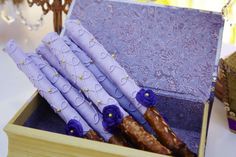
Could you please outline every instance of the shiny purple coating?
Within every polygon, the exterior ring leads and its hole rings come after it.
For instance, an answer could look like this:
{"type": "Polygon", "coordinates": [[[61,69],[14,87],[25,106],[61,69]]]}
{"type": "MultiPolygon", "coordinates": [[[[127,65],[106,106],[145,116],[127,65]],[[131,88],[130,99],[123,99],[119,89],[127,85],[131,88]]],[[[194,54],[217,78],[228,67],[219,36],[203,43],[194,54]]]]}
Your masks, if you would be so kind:
{"type": "Polygon", "coordinates": [[[121,107],[117,101],[106,92],[99,82],[91,72],[83,65],[79,59],[71,50],[65,43],[62,38],[60,38],[58,34],[54,32],[50,32],[52,33],[49,33],[44,37],[42,41],[50,50],[50,52],[54,54],[57,58],[58,59],[61,66],[70,76],[71,80],[76,84],[76,87],[80,88],[86,96],[88,98],[95,104],[100,111],[102,111],[105,106],[110,105],[116,105],[120,110],[124,116],[124,117],[128,115],[128,113],[121,107]]]}
{"type": "Polygon", "coordinates": [[[67,123],[72,119],[76,120],[81,123],[81,125],[83,128],[83,135],[85,135],[91,129],[88,125],[83,119],[70,105],[57,88],[51,84],[51,83],[40,70],[34,63],[30,57],[28,57],[26,53],[24,53],[22,49],[16,44],[14,40],[10,40],[7,44],[5,48],[5,50],[17,65],[20,70],[25,74],[38,90],[41,96],[45,98],[50,105],[53,110],[67,123]]]}
{"type": "Polygon", "coordinates": [[[154,132],[143,116],[135,107],[124,95],[119,89],[103,72],[96,66],[91,58],[73,42],[66,36],[64,36],[63,39],[65,43],[69,46],[72,51],[81,61],[94,75],[96,78],[107,92],[118,101],[121,106],[136,120],[148,131],[153,134],[155,134],[154,132]]]}
{"type": "Polygon", "coordinates": [[[106,141],[108,141],[112,135],[106,131],[104,129],[102,125],[102,118],[100,113],[93,107],[92,103],[88,102],[80,91],[73,87],[68,80],[67,80],[57,72],[57,70],[50,66],[49,63],[37,54],[33,53],[32,53],[28,55],[30,56],[30,57],[33,61],[40,69],[44,74],[51,82],[54,86],[58,88],[58,89],[62,94],[68,101],[78,112],[93,129],[102,136],[105,140],[106,141]]]}

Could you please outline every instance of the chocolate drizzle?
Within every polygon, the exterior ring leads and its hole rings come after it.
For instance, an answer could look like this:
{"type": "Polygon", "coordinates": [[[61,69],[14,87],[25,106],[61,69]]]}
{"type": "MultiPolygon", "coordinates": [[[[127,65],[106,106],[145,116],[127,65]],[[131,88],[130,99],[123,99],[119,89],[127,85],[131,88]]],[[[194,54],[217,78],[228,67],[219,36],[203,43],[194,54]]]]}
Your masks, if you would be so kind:
{"type": "Polygon", "coordinates": [[[91,130],[90,130],[85,134],[85,138],[96,141],[99,141],[104,142],[104,141],[95,131],[91,130]]]}
{"type": "Polygon", "coordinates": [[[197,156],[189,150],[186,145],[186,144],[181,141],[171,129],[159,113],[154,107],[149,107],[151,108],[148,108],[145,114],[144,113],[145,118],[150,124],[156,133],[161,143],[168,148],[173,151],[173,154],[183,157],[192,157],[197,156]]]}

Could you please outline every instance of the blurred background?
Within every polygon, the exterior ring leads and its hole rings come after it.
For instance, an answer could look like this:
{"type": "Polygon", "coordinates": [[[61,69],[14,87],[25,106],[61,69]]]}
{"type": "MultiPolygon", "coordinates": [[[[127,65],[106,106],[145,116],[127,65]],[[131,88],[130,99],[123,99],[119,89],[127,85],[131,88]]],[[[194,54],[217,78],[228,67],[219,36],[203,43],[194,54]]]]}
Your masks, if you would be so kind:
{"type": "MultiPolygon", "coordinates": [[[[39,43],[42,38],[46,33],[54,30],[53,21],[53,9],[56,10],[57,8],[50,7],[55,4],[53,3],[62,0],[0,0],[0,47],[3,47],[7,40],[14,39],[22,46],[24,50],[29,51],[33,50],[39,43]],[[42,2],[43,6],[37,6],[42,2]],[[34,4],[30,7],[30,3],[34,4]],[[43,11],[43,9],[46,10],[47,11],[43,11]]],[[[64,18],[66,14],[62,14],[64,18]]]]}

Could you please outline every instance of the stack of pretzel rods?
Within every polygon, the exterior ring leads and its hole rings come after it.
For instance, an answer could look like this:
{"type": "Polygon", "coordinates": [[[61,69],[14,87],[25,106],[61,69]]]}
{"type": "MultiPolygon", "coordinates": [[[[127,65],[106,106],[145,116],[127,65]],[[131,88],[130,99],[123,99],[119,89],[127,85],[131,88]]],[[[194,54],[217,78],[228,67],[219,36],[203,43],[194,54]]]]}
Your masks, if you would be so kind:
{"type": "Polygon", "coordinates": [[[135,82],[127,73],[123,67],[119,64],[95,38],[88,30],[86,30],[78,20],[66,20],[66,31],[69,37],[83,50],[88,54],[95,63],[119,88],[123,93],[142,114],[149,123],[156,133],[160,142],[165,146],[170,149],[173,153],[175,155],[183,157],[192,157],[197,156],[190,151],[185,143],[177,137],[175,133],[173,132],[159,113],[154,107],[157,103],[156,99],[156,95],[150,90],[141,89],[135,82]]]}
{"type": "Polygon", "coordinates": [[[139,148],[153,152],[163,154],[170,155],[172,152],[167,148],[160,143],[153,135],[149,133],[137,122],[121,107],[117,101],[106,92],[99,82],[91,72],[86,68],[75,54],[71,50],[65,43],[63,39],[58,36],[57,33],[52,32],[47,34],[42,40],[45,45],[49,48],[51,53],[59,60],[63,69],[68,76],[70,80],[77,88],[82,90],[86,97],[89,98],[103,115],[103,124],[105,129],[109,129],[114,126],[118,128],[132,140],[139,148]]]}

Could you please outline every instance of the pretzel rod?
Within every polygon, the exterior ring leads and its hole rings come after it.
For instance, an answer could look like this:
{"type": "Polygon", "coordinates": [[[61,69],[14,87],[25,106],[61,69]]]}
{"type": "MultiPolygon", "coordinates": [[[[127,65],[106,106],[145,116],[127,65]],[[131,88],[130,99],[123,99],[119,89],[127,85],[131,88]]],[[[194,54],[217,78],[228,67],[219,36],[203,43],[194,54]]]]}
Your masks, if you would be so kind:
{"type": "Polygon", "coordinates": [[[132,103],[144,116],[145,111],[146,113],[147,108],[139,103],[136,99],[136,94],[140,91],[140,87],[137,86],[133,79],[131,79],[127,72],[119,64],[111,55],[111,54],[107,52],[105,48],[97,41],[93,35],[86,30],[78,20],[67,20],[65,24],[66,28],[66,31],[68,35],[80,48],[84,50],[87,54],[102,71],[116,84],[123,93],[132,103]]]}
{"type": "Polygon", "coordinates": [[[98,141],[103,141],[103,139],[108,142],[114,144],[120,145],[127,146],[126,142],[122,138],[115,135],[113,135],[105,130],[104,129],[102,125],[102,122],[101,115],[84,97],[80,92],[76,89],[65,79],[52,67],[44,60],[38,55],[36,54],[31,54],[29,55],[32,59],[45,75],[60,91],[70,103],[83,117],[94,130],[99,133],[99,135],[104,138],[102,139],[103,138],[98,137],[94,131],[91,131],[87,133],[88,138],[93,138],[97,140],[98,141]],[[117,139],[115,140],[110,140],[112,139],[117,139]]]}
{"type": "Polygon", "coordinates": [[[137,122],[133,120],[131,116],[128,116],[123,119],[123,123],[120,126],[121,130],[125,133],[130,137],[132,141],[138,141],[138,143],[136,143],[138,147],[144,150],[149,150],[147,151],[155,152],[163,154],[170,155],[171,153],[171,151],[162,145],[161,145],[159,141],[157,141],[154,137],[149,135],[137,122]]]}
{"type": "Polygon", "coordinates": [[[81,92],[76,89],[64,78],[57,72],[57,70],[52,67],[43,59],[37,54],[32,54],[33,53],[29,54],[29,56],[40,69],[44,74],[63,95],[74,108],[86,121],[91,127],[103,137],[105,141],[108,141],[113,135],[108,132],[103,128],[102,123],[101,115],[93,106],[93,105],[88,102],[82,94],[81,92]]]}
{"type": "MultiPolygon", "coordinates": [[[[104,141],[103,138],[102,138],[99,136],[98,135],[94,130],[90,130],[85,134],[85,138],[92,140],[97,141],[103,142],[104,141]]],[[[119,142],[117,145],[120,144],[119,142]]]]}
{"type": "Polygon", "coordinates": [[[109,80],[107,76],[95,65],[89,56],[76,45],[66,36],[64,36],[63,39],[66,44],[70,47],[72,51],[81,61],[88,69],[89,70],[93,73],[96,78],[107,92],[118,101],[122,108],[123,108],[136,120],[150,133],[153,134],[155,134],[153,130],[144,118],[143,116],[123,94],[115,84],[109,80]]]}
{"type": "Polygon", "coordinates": [[[133,147],[126,139],[123,135],[119,134],[116,134],[109,139],[109,143],[110,143],[123,146],[132,147],[133,147]]]}
{"type": "Polygon", "coordinates": [[[161,148],[163,147],[153,136],[143,129],[143,127],[141,126],[130,117],[131,120],[136,123],[126,123],[126,117],[129,117],[128,113],[125,111],[123,109],[116,100],[107,93],[96,79],[94,75],[85,67],[74,53],[70,49],[59,36],[55,33],[49,33],[43,40],[44,44],[49,47],[51,53],[55,55],[60,62],[61,66],[70,76],[72,80],[77,87],[83,90],[85,95],[94,103],[103,114],[103,126],[107,129],[119,127],[130,137],[137,143],[141,143],[140,146],[145,146],[144,149],[158,153],[169,154],[170,152],[169,150],[165,152],[161,149],[157,149],[153,150],[152,147],[161,148]],[[131,129],[134,127],[139,129],[134,130],[140,132],[139,134],[136,132],[130,131],[127,129],[131,129]],[[141,135],[146,138],[141,138],[141,141],[137,140],[140,139],[137,135],[141,135]],[[124,125],[125,126],[131,126],[129,127],[120,127],[124,125]],[[152,139],[149,141],[144,139],[152,139]]]}
{"type": "Polygon", "coordinates": [[[186,145],[178,138],[176,136],[169,128],[164,120],[159,121],[160,117],[158,111],[151,107],[157,104],[157,98],[155,94],[150,90],[141,89],[129,75],[126,71],[107,51],[95,38],[88,30],[86,30],[78,20],[66,20],[66,31],[69,37],[82,49],[87,53],[87,55],[91,57],[97,66],[99,66],[102,71],[117,85],[124,94],[140,112],[144,115],[146,119],[154,130],[159,138],[160,142],[170,149],[176,154],[181,156],[185,156],[185,154],[191,154],[193,156],[195,155],[187,149],[183,149],[183,147],[186,148],[186,145]],[[151,113],[154,112],[158,114],[151,114],[151,113]],[[152,115],[151,119],[149,116],[150,114],[152,115]]]}
{"type": "Polygon", "coordinates": [[[193,157],[196,155],[190,151],[187,147],[186,144],[181,141],[175,134],[167,124],[160,114],[157,111],[155,107],[149,107],[145,113],[144,115],[145,117],[150,123],[154,130],[159,136],[158,136],[163,145],[168,146],[169,149],[173,151],[174,154],[178,156],[189,157],[193,157]]]}

